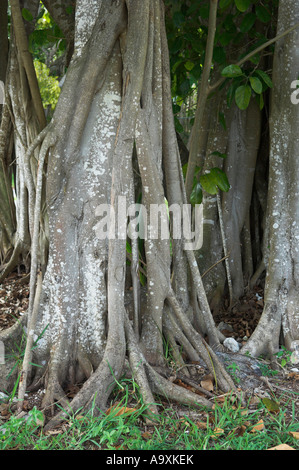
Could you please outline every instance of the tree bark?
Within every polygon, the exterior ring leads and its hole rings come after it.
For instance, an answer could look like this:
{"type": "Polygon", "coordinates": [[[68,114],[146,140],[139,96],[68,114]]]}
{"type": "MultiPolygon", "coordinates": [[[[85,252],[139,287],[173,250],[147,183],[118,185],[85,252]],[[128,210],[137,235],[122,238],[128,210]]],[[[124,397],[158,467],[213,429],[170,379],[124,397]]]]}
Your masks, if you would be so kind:
{"type": "MultiPolygon", "coordinates": [[[[264,301],[265,305],[262,317],[258,326],[244,349],[255,356],[264,353],[272,354],[279,348],[281,332],[286,349],[292,349],[292,342],[299,338],[298,320],[299,316],[297,305],[298,291],[297,285],[298,271],[298,241],[299,237],[298,228],[299,224],[298,213],[298,170],[299,142],[297,128],[299,113],[299,107],[291,102],[290,96],[291,92],[290,85],[297,75],[299,63],[298,53],[299,39],[299,33],[297,29],[288,35],[282,38],[276,43],[273,67],[273,89],[271,103],[270,126],[270,162],[267,217],[269,253],[264,301]]],[[[278,27],[278,34],[298,22],[299,17],[298,12],[299,3],[285,0],[279,4],[278,27]]]]}

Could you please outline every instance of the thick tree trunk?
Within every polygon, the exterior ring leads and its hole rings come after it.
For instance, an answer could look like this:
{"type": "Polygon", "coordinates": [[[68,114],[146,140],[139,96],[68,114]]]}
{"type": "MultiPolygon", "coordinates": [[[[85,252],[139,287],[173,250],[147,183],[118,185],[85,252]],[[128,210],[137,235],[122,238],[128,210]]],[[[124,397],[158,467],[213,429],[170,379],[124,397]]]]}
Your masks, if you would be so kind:
{"type": "MultiPolygon", "coordinates": [[[[299,237],[298,190],[299,175],[298,171],[299,141],[297,127],[299,116],[299,106],[291,103],[291,82],[297,78],[299,63],[298,51],[299,43],[299,33],[297,29],[276,43],[273,67],[273,88],[271,104],[270,125],[270,164],[267,218],[267,228],[269,248],[265,294],[265,307],[260,323],[244,349],[256,356],[262,353],[273,354],[279,347],[281,333],[286,347],[292,350],[292,341],[299,339],[298,284],[298,241],[299,237]]],[[[299,1],[284,0],[280,2],[278,22],[278,33],[285,30],[299,21],[299,1]]]]}
{"type": "MultiPolygon", "coordinates": [[[[152,367],[164,365],[163,334],[175,339],[172,343],[176,354],[181,344],[195,358],[203,357],[212,373],[216,372],[219,386],[225,391],[235,388],[233,382],[210,347],[206,344],[189,319],[190,309],[187,269],[195,286],[195,301],[209,332],[210,344],[219,347],[219,341],[192,250],[184,252],[185,240],[173,240],[173,252],[171,256],[169,239],[147,237],[143,242],[146,259],[147,293],[145,303],[138,296],[138,253],[132,239],[132,270],[134,309],[134,342],[125,307],[126,251],[127,221],[114,232],[112,212],[104,219],[103,209],[109,205],[118,223],[126,208],[121,205],[135,203],[132,157],[135,146],[142,187],[142,202],[147,211],[154,205],[165,208],[165,198],[182,206],[186,200],[171,107],[170,81],[163,6],[161,0],[134,1],[110,0],[106,2],[81,0],[77,2],[75,50],[52,121],[36,142],[41,145],[36,189],[31,270],[31,299],[29,311],[29,334],[19,394],[21,404],[30,370],[30,346],[34,332],[42,336],[34,353],[34,362],[43,366],[32,370],[31,388],[45,384],[46,390],[43,406],[52,406],[56,398],[65,403],[63,388],[68,384],[86,379],[83,387],[71,404],[73,410],[87,406],[94,397],[97,408],[104,409],[113,385],[122,373],[126,350],[140,386],[150,401],[149,385],[156,393],[167,394],[171,398],[209,405],[207,401],[168,383],[152,367]],[[39,260],[37,243],[43,163],[48,153],[47,178],[47,202],[49,221],[49,259],[39,299],[39,285],[35,285],[39,260]],[[108,222],[108,238],[103,237],[103,222],[108,222]]],[[[148,231],[152,222],[148,215],[148,231]]]]}

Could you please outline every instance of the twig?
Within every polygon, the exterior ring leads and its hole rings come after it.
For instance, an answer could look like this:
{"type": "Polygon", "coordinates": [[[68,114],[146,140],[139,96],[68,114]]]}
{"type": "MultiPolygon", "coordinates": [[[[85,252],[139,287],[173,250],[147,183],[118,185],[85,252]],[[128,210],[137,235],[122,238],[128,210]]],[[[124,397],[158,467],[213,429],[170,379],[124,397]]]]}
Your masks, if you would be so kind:
{"type": "Polygon", "coordinates": [[[229,252],[228,254],[219,260],[207,269],[201,276],[202,278],[206,275],[215,267],[227,258],[229,258],[230,254],[229,252]]]}

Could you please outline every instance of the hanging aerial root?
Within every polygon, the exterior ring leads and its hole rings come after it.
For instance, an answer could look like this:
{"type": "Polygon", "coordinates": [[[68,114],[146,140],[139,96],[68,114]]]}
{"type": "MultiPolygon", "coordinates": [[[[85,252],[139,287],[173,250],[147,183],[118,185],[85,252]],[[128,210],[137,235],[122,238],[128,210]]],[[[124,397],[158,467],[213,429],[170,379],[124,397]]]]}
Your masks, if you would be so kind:
{"type": "MultiPolygon", "coordinates": [[[[21,410],[23,405],[24,397],[27,385],[27,380],[29,375],[32,352],[33,340],[37,319],[42,286],[42,273],[41,271],[37,274],[39,251],[39,238],[40,228],[41,208],[43,173],[44,164],[49,148],[55,144],[56,138],[54,134],[47,134],[43,142],[40,153],[36,187],[36,196],[34,217],[33,240],[32,238],[31,257],[30,296],[28,314],[28,334],[19,388],[18,397],[18,409],[21,410]]],[[[41,142],[44,135],[42,132],[36,142],[41,142]]]]}

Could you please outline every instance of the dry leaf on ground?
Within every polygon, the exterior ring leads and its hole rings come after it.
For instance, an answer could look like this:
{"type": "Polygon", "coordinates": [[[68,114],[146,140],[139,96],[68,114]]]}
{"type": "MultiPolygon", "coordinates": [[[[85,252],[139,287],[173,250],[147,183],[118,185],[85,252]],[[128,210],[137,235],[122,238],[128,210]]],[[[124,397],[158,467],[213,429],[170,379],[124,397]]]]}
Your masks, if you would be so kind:
{"type": "Polygon", "coordinates": [[[253,433],[264,430],[264,423],[262,419],[257,423],[257,424],[253,426],[252,430],[249,432],[253,433]]]}
{"type": "Polygon", "coordinates": [[[274,447],[267,449],[268,450],[295,450],[295,449],[286,444],[282,444],[278,445],[274,447]]]}

